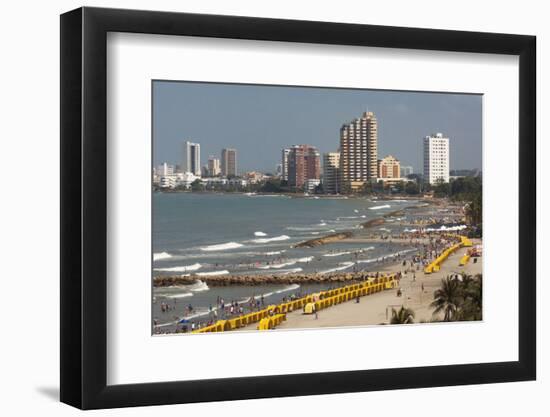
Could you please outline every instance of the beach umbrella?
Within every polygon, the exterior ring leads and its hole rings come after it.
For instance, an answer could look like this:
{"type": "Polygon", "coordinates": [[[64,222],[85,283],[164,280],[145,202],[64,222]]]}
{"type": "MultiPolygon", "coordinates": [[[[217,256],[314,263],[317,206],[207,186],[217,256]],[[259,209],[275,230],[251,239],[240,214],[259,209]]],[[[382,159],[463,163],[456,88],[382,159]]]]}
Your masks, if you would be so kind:
{"type": "Polygon", "coordinates": [[[186,324],[191,322],[189,320],[184,318],[184,320],[183,318],[180,322],[179,320],[179,324],[186,324]]]}

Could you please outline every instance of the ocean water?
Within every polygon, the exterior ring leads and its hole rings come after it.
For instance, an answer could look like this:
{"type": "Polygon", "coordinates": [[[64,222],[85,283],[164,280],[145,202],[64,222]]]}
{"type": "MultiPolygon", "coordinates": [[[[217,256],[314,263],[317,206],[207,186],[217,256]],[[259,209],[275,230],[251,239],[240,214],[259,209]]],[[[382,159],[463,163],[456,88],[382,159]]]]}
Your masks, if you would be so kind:
{"type": "Polygon", "coordinates": [[[311,248],[291,248],[295,243],[333,232],[351,230],[358,234],[398,232],[402,230],[398,222],[390,222],[365,232],[358,227],[361,223],[415,203],[410,201],[372,201],[366,198],[326,198],[236,194],[195,193],[154,193],[153,198],[153,276],[190,274],[198,279],[194,284],[167,288],[153,288],[153,315],[156,330],[173,331],[177,322],[183,318],[193,321],[205,321],[212,317],[218,297],[222,297],[227,303],[233,301],[244,303],[250,298],[264,296],[264,301],[269,304],[280,302],[283,297],[308,293],[325,288],[327,284],[245,286],[209,287],[199,279],[208,275],[251,274],[285,274],[301,272],[327,273],[337,271],[375,270],[384,257],[411,249],[391,243],[355,243],[343,241],[311,248]],[[163,314],[160,307],[162,303],[170,305],[171,309],[163,314]],[[188,306],[193,306],[193,312],[189,313],[188,306]]]}

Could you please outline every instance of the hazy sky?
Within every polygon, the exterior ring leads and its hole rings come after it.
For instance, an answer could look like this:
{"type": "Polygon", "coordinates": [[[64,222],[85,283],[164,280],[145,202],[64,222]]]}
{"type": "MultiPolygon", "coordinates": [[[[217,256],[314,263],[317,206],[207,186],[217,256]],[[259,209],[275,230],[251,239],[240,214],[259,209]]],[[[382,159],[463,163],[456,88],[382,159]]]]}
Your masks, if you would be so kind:
{"type": "Polygon", "coordinates": [[[259,170],[266,172],[274,172],[276,164],[280,163],[281,149],[296,144],[310,144],[318,147],[320,152],[336,151],[339,146],[339,128],[368,110],[374,112],[378,120],[378,158],[391,154],[400,160],[402,165],[412,165],[417,173],[422,168],[422,138],[432,133],[441,132],[450,138],[450,169],[481,169],[482,129],[482,95],[424,93],[393,91],[225,84],[155,81],[153,85],[153,148],[155,165],[164,162],[181,164],[183,142],[187,140],[201,144],[201,165],[206,164],[209,154],[219,158],[223,147],[237,148],[238,157],[238,171],[259,170]]]}

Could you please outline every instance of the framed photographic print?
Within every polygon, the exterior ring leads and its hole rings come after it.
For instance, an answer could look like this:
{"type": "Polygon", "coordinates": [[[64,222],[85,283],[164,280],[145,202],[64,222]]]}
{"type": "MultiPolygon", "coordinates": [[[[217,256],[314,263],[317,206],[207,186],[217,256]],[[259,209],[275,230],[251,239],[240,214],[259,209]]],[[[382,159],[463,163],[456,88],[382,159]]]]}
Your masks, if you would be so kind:
{"type": "Polygon", "coordinates": [[[85,409],[533,380],[536,374],[535,175],[535,38],[531,36],[145,11],[82,8],[61,15],[61,267],[61,401],[85,409]]]}

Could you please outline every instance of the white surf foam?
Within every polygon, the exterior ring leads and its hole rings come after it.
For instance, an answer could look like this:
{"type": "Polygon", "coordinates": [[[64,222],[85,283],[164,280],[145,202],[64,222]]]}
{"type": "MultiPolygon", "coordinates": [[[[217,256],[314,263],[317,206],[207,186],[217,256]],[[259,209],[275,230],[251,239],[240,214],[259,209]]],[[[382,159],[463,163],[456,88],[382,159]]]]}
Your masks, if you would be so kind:
{"type": "Polygon", "coordinates": [[[271,256],[278,255],[283,253],[287,251],[285,250],[281,250],[279,251],[275,251],[265,252],[264,255],[271,256]]]}
{"type": "Polygon", "coordinates": [[[227,242],[227,243],[211,245],[199,248],[203,251],[217,251],[233,249],[238,248],[243,246],[242,244],[235,242],[227,242]]]}
{"type": "Polygon", "coordinates": [[[268,236],[267,235],[267,234],[261,231],[258,231],[254,232],[254,235],[258,237],[268,236]]]}
{"type": "Polygon", "coordinates": [[[154,253],[153,256],[153,261],[157,261],[171,258],[173,256],[167,252],[162,252],[160,253],[154,253]]]}
{"type": "MultiPolygon", "coordinates": [[[[189,290],[193,292],[200,292],[209,290],[209,289],[208,285],[204,282],[200,280],[196,280],[198,281],[188,287],[189,290]]],[[[209,272],[205,273],[208,274],[208,273],[209,272]]]]}
{"type": "Polygon", "coordinates": [[[264,238],[256,239],[252,240],[252,242],[257,243],[265,243],[281,241],[289,240],[290,238],[289,236],[285,235],[280,235],[280,236],[269,238],[264,238]]]}
{"type": "Polygon", "coordinates": [[[333,257],[347,255],[353,253],[349,251],[345,251],[347,252],[330,253],[325,254],[322,256],[327,257],[333,257]]]}
{"type": "Polygon", "coordinates": [[[268,265],[263,266],[259,266],[260,269],[266,269],[264,270],[271,269],[278,269],[296,264],[296,261],[295,260],[288,262],[284,263],[268,265]]]}
{"type": "Polygon", "coordinates": [[[229,271],[225,270],[220,270],[222,271],[212,271],[208,272],[196,273],[197,276],[212,276],[225,275],[229,274],[229,271]]]}
{"type": "Polygon", "coordinates": [[[155,268],[156,271],[173,272],[184,272],[195,271],[201,268],[203,266],[199,263],[195,263],[195,264],[184,266],[180,266],[164,268],[155,268]]]}
{"type": "Polygon", "coordinates": [[[193,296],[193,293],[189,292],[190,293],[185,293],[166,295],[162,295],[166,298],[174,299],[185,298],[193,296]]]}
{"type": "Polygon", "coordinates": [[[368,259],[364,260],[358,260],[357,263],[359,264],[377,262],[381,261],[385,258],[390,258],[390,259],[395,257],[398,255],[400,255],[414,251],[416,251],[416,249],[406,249],[408,250],[404,250],[385,255],[377,258],[368,259]]]}
{"type": "Polygon", "coordinates": [[[337,267],[321,271],[320,270],[320,274],[325,274],[339,271],[347,269],[355,265],[355,262],[345,262],[347,263],[343,263],[342,266],[337,267]]]}
{"type": "Polygon", "coordinates": [[[389,208],[392,206],[388,204],[384,205],[369,207],[369,210],[375,210],[389,208]]]}

